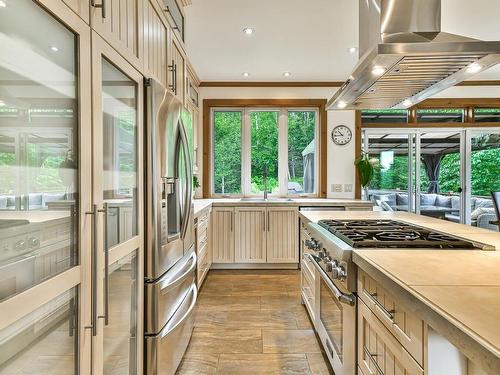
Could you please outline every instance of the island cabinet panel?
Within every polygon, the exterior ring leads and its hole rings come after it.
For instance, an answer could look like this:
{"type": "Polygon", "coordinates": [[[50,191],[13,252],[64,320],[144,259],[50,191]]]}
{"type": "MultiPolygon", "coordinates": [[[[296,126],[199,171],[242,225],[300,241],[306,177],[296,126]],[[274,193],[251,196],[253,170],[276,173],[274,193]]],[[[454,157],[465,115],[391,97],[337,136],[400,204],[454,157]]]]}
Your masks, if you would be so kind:
{"type": "Polygon", "coordinates": [[[236,226],[235,227],[235,239],[236,243],[235,252],[235,263],[266,263],[266,207],[243,207],[235,209],[236,226]]]}
{"type": "Polygon", "coordinates": [[[295,263],[299,262],[298,255],[298,212],[296,208],[282,207],[268,207],[267,216],[267,263],[295,263]]]}
{"type": "Polygon", "coordinates": [[[143,2],[148,0],[122,0],[118,1],[102,0],[96,0],[90,10],[90,15],[91,25],[94,30],[99,33],[102,38],[112,46],[138,70],[142,70],[142,14],[143,2]]]}
{"type": "Polygon", "coordinates": [[[370,309],[361,300],[358,305],[358,364],[364,375],[423,375],[424,371],[420,366],[390,332],[386,327],[370,309]]]}
{"type": "Polygon", "coordinates": [[[397,298],[385,289],[365,272],[360,269],[358,272],[358,293],[361,299],[386,327],[391,333],[405,348],[422,367],[424,364],[424,337],[425,325],[424,321],[409,311],[409,309],[399,303],[397,298]]]}
{"type": "Polygon", "coordinates": [[[70,8],[78,15],[88,24],[89,23],[90,1],[91,0],[63,0],[64,3],[70,8]]]}
{"type": "Polygon", "coordinates": [[[168,31],[162,20],[161,11],[155,0],[143,0],[143,15],[144,19],[143,26],[144,54],[143,58],[144,66],[144,70],[149,76],[153,77],[167,87],[167,76],[168,72],[167,63],[167,55],[168,31]]]}
{"type": "Polygon", "coordinates": [[[197,286],[200,288],[211,266],[212,258],[210,239],[211,219],[210,221],[211,214],[211,210],[207,210],[206,212],[201,213],[197,219],[196,228],[196,250],[198,259],[197,262],[197,286]]]}
{"type": "Polygon", "coordinates": [[[234,215],[234,207],[225,208],[227,207],[222,207],[220,208],[214,208],[212,215],[212,245],[213,263],[234,263],[235,256],[234,215]]]}

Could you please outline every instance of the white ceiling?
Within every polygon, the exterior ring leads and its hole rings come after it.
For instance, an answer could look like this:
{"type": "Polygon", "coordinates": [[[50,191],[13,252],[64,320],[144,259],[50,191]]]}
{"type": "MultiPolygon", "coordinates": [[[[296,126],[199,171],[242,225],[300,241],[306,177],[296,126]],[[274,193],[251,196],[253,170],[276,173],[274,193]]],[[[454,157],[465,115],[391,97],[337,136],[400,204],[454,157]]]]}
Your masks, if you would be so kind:
{"type": "MultiPolygon", "coordinates": [[[[342,81],[348,77],[357,60],[357,54],[350,54],[347,49],[358,44],[358,0],[192,0],[192,4],[186,8],[187,27],[186,32],[186,43],[190,59],[202,81],[342,81]],[[242,29],[247,26],[256,28],[256,33],[250,37],[243,34],[242,29]],[[286,79],[282,74],[286,71],[292,72],[292,76],[286,79]],[[250,72],[249,78],[242,77],[242,72],[250,72]]],[[[500,40],[500,23],[498,19],[500,0],[442,0],[442,27],[445,31],[486,40],[500,40]]],[[[472,79],[500,79],[500,67],[496,67],[477,76],[472,79]]]]}

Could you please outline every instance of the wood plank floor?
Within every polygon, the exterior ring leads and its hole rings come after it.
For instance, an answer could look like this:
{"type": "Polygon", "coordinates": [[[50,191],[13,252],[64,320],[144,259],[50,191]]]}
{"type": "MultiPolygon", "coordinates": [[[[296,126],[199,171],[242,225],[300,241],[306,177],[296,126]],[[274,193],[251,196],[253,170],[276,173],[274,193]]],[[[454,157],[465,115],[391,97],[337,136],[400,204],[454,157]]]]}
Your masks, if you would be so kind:
{"type": "Polygon", "coordinates": [[[300,300],[300,272],[295,270],[291,271],[217,271],[211,270],[199,294],[194,332],[190,344],[178,371],[177,375],[210,375],[214,374],[235,375],[269,375],[278,374],[323,375],[334,374],[323,355],[321,345],[317,339],[306,311],[300,300]]]}

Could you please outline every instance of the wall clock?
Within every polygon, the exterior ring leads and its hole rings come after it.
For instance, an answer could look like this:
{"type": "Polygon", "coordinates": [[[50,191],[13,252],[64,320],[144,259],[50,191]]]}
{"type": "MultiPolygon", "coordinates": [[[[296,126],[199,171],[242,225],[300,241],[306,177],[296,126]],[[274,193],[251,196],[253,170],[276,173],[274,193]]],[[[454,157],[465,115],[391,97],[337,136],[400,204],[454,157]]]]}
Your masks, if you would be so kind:
{"type": "Polygon", "coordinates": [[[335,127],[332,131],[331,136],[334,143],[338,145],[345,145],[349,143],[352,139],[352,132],[349,127],[348,127],[344,125],[340,125],[335,127]]]}

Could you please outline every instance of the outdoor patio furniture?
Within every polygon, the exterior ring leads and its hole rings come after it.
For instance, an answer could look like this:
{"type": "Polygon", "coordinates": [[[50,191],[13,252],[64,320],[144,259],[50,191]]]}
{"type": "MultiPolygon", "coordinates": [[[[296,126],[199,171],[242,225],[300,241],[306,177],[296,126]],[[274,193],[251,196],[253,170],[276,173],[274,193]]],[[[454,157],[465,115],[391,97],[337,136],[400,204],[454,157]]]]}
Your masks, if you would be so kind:
{"type": "Polygon", "coordinates": [[[497,226],[500,232],[500,192],[491,192],[493,202],[495,210],[496,216],[496,220],[490,221],[491,224],[497,226]]]}

